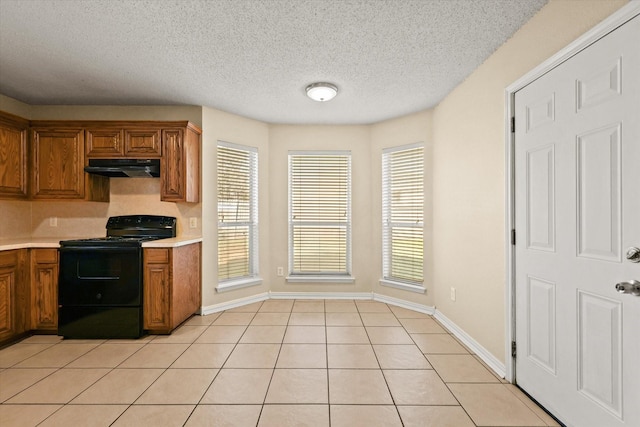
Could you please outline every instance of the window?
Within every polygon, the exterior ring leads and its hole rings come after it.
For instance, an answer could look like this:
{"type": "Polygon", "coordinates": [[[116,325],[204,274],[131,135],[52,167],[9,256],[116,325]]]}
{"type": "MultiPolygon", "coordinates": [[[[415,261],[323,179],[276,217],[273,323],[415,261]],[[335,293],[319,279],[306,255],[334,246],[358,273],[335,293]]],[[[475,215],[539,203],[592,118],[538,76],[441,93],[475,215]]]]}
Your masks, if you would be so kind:
{"type": "Polygon", "coordinates": [[[383,280],[397,283],[417,286],[422,290],[423,274],[423,262],[424,192],[424,149],[422,144],[413,144],[383,150],[383,163],[382,167],[383,183],[383,280]]]}
{"type": "Polygon", "coordinates": [[[258,219],[257,190],[257,149],[253,148],[224,142],[218,142],[217,151],[217,185],[218,207],[218,278],[220,283],[256,277],[258,273],[258,219]]]}
{"type": "Polygon", "coordinates": [[[351,246],[351,154],[347,151],[320,151],[316,152],[289,152],[289,267],[291,276],[304,276],[307,280],[314,275],[322,282],[322,276],[349,276],[351,272],[350,250],[351,246]]]}

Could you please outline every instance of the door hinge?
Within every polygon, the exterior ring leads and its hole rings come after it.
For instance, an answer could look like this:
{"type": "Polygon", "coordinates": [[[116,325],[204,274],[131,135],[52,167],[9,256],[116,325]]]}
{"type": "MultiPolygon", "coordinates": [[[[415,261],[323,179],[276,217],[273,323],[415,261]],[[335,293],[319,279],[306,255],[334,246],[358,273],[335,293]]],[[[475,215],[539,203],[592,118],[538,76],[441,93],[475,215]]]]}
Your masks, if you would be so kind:
{"type": "Polygon", "coordinates": [[[515,116],[511,117],[511,132],[514,133],[515,133],[515,116]]]}
{"type": "Polygon", "coordinates": [[[516,231],[517,230],[513,229],[511,231],[511,244],[515,246],[516,244],[516,231]]]}
{"type": "Polygon", "coordinates": [[[514,358],[515,359],[517,354],[516,343],[517,342],[513,341],[511,343],[511,352],[512,358],[514,358]]]}

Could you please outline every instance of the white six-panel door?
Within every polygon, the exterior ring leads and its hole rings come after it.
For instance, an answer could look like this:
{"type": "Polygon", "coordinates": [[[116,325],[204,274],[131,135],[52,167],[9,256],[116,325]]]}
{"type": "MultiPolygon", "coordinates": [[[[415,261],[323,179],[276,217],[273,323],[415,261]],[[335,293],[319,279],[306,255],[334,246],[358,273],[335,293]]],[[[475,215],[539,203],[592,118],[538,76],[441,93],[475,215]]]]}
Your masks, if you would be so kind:
{"type": "Polygon", "coordinates": [[[519,91],[515,95],[515,222],[517,237],[515,253],[516,358],[515,371],[517,384],[569,426],[584,427],[640,426],[640,296],[617,293],[615,283],[640,280],[640,264],[625,259],[628,248],[640,246],[640,17],[636,17],[519,91]]]}

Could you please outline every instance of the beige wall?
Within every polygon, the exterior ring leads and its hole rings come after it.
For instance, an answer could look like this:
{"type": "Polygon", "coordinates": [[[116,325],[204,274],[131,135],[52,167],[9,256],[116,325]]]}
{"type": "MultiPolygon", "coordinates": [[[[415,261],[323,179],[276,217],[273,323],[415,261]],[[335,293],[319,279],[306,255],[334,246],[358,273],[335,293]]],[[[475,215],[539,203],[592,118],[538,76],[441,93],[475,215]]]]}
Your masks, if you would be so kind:
{"type": "Polygon", "coordinates": [[[432,111],[430,110],[374,124],[371,128],[370,160],[371,168],[371,187],[370,204],[372,257],[368,262],[373,273],[372,282],[372,291],[378,294],[410,301],[414,303],[430,306],[435,305],[434,294],[433,272],[432,219],[432,163],[433,155],[432,130],[432,111]],[[385,286],[379,284],[382,272],[382,193],[381,189],[382,181],[382,149],[409,144],[423,142],[425,149],[425,194],[424,255],[424,286],[426,290],[425,294],[414,293],[385,286]]]}
{"type": "Polygon", "coordinates": [[[266,292],[269,290],[269,277],[271,268],[269,255],[270,251],[271,234],[269,227],[269,215],[271,199],[269,193],[269,186],[271,165],[269,161],[270,150],[267,124],[211,108],[203,107],[202,173],[202,202],[203,220],[202,229],[203,243],[202,247],[203,259],[203,300],[202,305],[206,307],[266,292]],[[259,187],[258,191],[259,203],[258,209],[259,237],[259,272],[264,281],[261,285],[219,293],[215,289],[218,283],[217,258],[217,210],[216,147],[219,140],[258,148],[258,175],[259,187]]]}
{"type": "Polygon", "coordinates": [[[433,118],[434,156],[434,228],[435,302],[439,310],[499,359],[505,361],[505,183],[504,100],[506,87],[592,27],[624,4],[625,0],[552,0],[436,107],[433,118]],[[457,299],[454,303],[449,298],[450,286],[457,289],[457,299]]]}

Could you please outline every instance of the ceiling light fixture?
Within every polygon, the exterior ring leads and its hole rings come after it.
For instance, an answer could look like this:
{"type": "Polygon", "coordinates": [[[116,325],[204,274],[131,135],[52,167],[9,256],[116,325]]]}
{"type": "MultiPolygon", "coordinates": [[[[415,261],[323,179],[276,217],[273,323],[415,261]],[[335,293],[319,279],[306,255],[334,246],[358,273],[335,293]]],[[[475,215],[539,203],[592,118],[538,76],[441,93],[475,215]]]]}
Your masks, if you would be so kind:
{"type": "Polygon", "coordinates": [[[315,101],[322,102],[328,101],[332,99],[337,95],[338,89],[335,85],[330,83],[324,82],[318,82],[308,85],[306,88],[306,93],[308,97],[315,101]]]}

